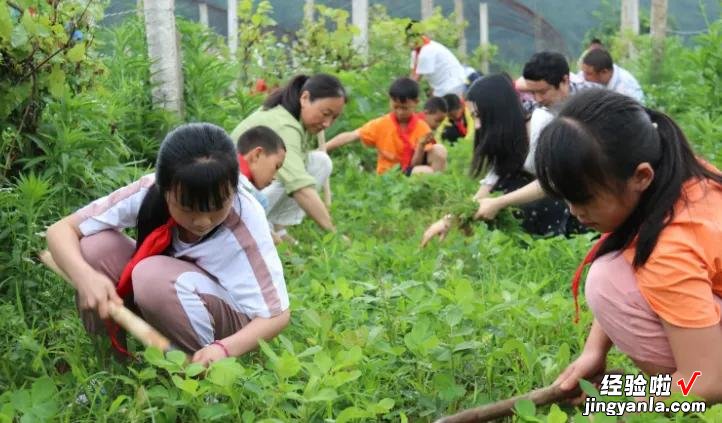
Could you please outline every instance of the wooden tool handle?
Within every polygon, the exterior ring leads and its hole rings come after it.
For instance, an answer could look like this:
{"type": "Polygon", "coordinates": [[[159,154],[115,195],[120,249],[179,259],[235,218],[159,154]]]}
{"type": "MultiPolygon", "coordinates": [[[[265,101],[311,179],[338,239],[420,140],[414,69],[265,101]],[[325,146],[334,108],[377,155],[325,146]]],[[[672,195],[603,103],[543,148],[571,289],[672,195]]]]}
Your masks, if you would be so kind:
{"type": "MultiPolygon", "coordinates": [[[[439,419],[434,423],[457,423],[486,422],[502,418],[513,414],[514,407],[516,402],[523,399],[530,400],[537,405],[546,405],[559,402],[579,396],[581,393],[581,389],[578,385],[574,389],[566,391],[561,390],[558,385],[551,385],[546,387],[534,390],[528,393],[463,411],[456,414],[439,419]]],[[[590,379],[592,382],[597,383],[603,379],[603,374],[590,379]]],[[[618,370],[613,370],[608,373],[622,373],[618,370]]]]}
{"type": "MultiPolygon", "coordinates": [[[[112,303],[108,303],[109,314],[114,321],[141,342],[146,347],[150,346],[159,348],[163,351],[167,351],[170,347],[170,341],[164,336],[141,318],[129,310],[125,306],[112,303]]],[[[39,259],[51,270],[63,278],[66,282],[71,283],[69,276],[55,263],[51,253],[47,250],[43,250],[38,255],[39,259]]]]}

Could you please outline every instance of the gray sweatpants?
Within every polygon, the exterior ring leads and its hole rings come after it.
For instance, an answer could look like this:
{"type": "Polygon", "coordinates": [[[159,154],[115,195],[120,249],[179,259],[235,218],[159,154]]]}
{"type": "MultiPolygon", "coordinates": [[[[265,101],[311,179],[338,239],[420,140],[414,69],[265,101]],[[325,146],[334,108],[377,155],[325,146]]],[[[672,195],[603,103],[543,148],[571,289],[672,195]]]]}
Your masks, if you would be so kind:
{"type": "MultiPolygon", "coordinates": [[[[268,208],[267,217],[270,223],[275,225],[288,226],[300,224],[305,216],[305,212],[300,207],[296,201],[290,196],[286,194],[283,184],[275,179],[269,186],[262,191],[268,200],[268,208]]],[[[331,160],[327,153],[320,151],[311,151],[308,155],[306,168],[308,172],[316,181],[316,189],[319,191],[331,174],[333,165],[331,160]]]]}
{"type": "MultiPolygon", "coordinates": [[[[192,263],[168,256],[147,257],[137,264],[133,272],[133,285],[135,306],[146,321],[169,339],[173,345],[189,353],[196,351],[216,340],[232,335],[249,322],[248,317],[234,307],[229,295],[212,277],[192,263]]],[[[130,260],[135,248],[135,242],[120,232],[112,230],[106,230],[81,239],[81,250],[85,259],[92,267],[105,275],[116,284],[126,264],[130,260]]],[[[105,327],[95,311],[80,311],[81,317],[88,333],[105,334],[105,327]]]]}

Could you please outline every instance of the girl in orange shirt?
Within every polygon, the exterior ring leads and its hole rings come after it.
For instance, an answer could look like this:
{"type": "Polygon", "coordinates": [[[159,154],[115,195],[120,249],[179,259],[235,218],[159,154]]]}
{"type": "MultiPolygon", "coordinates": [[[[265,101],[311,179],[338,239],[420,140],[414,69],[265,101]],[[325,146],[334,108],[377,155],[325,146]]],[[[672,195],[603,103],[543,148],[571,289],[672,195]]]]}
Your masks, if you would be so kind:
{"type": "Polygon", "coordinates": [[[613,345],[630,357],[641,370],[648,374],[672,374],[672,392],[688,387],[693,372],[700,371],[691,389],[691,393],[713,402],[722,401],[722,329],[719,322],[722,290],[722,177],[717,170],[699,161],[678,126],[667,115],[647,109],[631,98],[606,90],[591,90],[574,96],[555,119],[542,131],[535,158],[538,179],[547,193],[564,199],[580,222],[605,234],[589,254],[586,262],[593,261],[586,283],[586,297],[594,318],[585,346],[580,356],[563,371],[556,382],[566,391],[575,387],[580,378],[589,378],[604,371],[607,353],[613,345]]]}

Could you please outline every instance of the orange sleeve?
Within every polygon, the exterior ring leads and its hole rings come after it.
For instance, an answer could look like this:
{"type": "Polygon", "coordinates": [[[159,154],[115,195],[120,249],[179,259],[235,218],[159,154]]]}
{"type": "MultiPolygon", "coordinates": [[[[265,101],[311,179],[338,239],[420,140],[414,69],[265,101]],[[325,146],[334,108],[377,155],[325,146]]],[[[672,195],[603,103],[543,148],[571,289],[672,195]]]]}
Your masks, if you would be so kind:
{"type": "Polygon", "coordinates": [[[700,245],[700,239],[689,225],[671,223],[661,233],[654,251],[645,264],[635,272],[640,291],[655,312],[664,320],[673,325],[685,328],[702,328],[720,324],[720,309],[714,298],[713,286],[704,255],[704,245],[700,245]]]}
{"type": "Polygon", "coordinates": [[[375,147],[379,140],[381,134],[380,133],[381,126],[383,125],[382,116],[381,118],[377,118],[370,121],[365,124],[358,130],[361,141],[366,145],[371,147],[375,147]]]}

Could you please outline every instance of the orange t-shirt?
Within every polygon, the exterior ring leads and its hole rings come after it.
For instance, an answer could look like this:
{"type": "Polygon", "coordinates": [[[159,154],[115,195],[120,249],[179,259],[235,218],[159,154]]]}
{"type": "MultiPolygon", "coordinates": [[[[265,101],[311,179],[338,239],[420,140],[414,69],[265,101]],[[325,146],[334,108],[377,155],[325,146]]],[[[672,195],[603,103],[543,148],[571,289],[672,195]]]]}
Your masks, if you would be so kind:
{"type": "MultiPolygon", "coordinates": [[[[683,197],[676,202],[674,218],[660,233],[656,246],[646,263],[634,271],[640,291],[655,312],[664,320],[673,325],[685,328],[701,328],[720,324],[720,308],[714,297],[722,297],[722,185],[707,179],[701,181],[696,179],[685,182],[682,189],[683,197]]],[[[633,263],[634,251],[634,244],[622,253],[629,263],[633,263]]]]}
{"type": "MultiPolygon", "coordinates": [[[[359,130],[359,135],[363,143],[368,146],[374,147],[378,150],[377,163],[377,173],[382,174],[401,162],[404,155],[404,144],[391,114],[388,114],[372,120],[363,125],[359,130]]],[[[412,148],[415,148],[421,138],[422,138],[431,131],[427,123],[415,115],[414,123],[411,128],[407,128],[408,134],[408,138],[412,148]]],[[[426,145],[426,150],[432,147],[431,143],[426,145]]]]}

